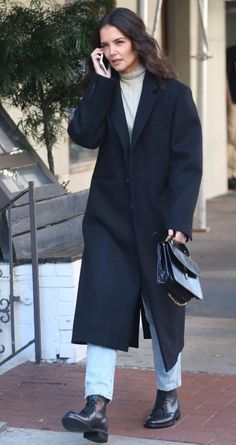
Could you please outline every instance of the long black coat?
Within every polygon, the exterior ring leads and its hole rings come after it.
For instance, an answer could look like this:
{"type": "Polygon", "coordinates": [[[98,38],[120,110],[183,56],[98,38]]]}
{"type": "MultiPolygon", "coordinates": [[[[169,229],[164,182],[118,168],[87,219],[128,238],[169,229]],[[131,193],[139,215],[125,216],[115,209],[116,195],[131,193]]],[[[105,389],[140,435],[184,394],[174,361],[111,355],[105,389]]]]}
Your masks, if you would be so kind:
{"type": "MultiPolygon", "coordinates": [[[[129,346],[138,347],[139,320],[142,307],[141,295],[146,295],[149,301],[166,369],[169,370],[175,363],[184,343],[184,329],[185,309],[174,304],[161,286],[156,284],[156,253],[157,243],[166,237],[168,228],[179,230],[191,237],[192,219],[200,184],[202,164],[201,159],[201,130],[198,115],[189,88],[176,80],[166,80],[161,88],[152,74],[147,71],[134,125],[131,145],[120,92],[119,78],[115,76],[110,79],[95,74],[70,124],[68,131],[73,141],[87,148],[94,149],[100,146],[92,181],[83,226],[85,246],[82,263],[72,342],[77,343],[90,343],[126,351],[129,346]]],[[[142,310],[145,337],[149,337],[149,330],[142,310]]]]}

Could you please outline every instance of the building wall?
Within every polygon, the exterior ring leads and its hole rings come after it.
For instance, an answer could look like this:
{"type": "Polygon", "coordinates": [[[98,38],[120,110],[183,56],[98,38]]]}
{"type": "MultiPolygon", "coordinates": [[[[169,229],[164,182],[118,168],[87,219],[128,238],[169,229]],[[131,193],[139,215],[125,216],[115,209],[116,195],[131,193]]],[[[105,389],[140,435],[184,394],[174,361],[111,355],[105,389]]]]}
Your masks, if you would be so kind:
{"type": "Polygon", "coordinates": [[[168,49],[168,54],[173,64],[177,70],[179,79],[183,82],[189,85],[191,84],[190,73],[190,4],[189,0],[183,0],[179,2],[175,0],[169,0],[167,3],[167,17],[168,27],[167,31],[168,49]]]}
{"type": "MultiPolygon", "coordinates": [[[[227,192],[227,158],[226,125],[225,80],[225,53],[226,41],[225,18],[225,4],[224,0],[209,0],[208,33],[208,40],[210,52],[212,56],[207,63],[207,96],[206,100],[207,106],[207,123],[205,131],[204,162],[204,193],[206,198],[210,198],[227,192]]],[[[177,69],[180,80],[189,85],[192,90],[195,102],[198,103],[198,89],[197,85],[198,65],[196,58],[192,58],[198,54],[198,10],[196,0],[166,0],[167,8],[167,35],[169,56],[177,69]]],[[[147,27],[150,33],[153,28],[156,2],[147,0],[147,27]]],[[[128,7],[136,12],[138,9],[138,2],[134,0],[117,0],[117,7],[128,7]]],[[[157,38],[161,43],[161,26],[159,27],[157,38]]],[[[71,182],[74,188],[76,186],[75,175],[71,182]]]]}
{"type": "MultiPolygon", "coordinates": [[[[209,0],[209,18],[208,35],[209,47],[212,58],[208,60],[207,101],[207,115],[206,138],[204,158],[205,184],[205,196],[209,198],[225,193],[227,189],[227,161],[225,83],[225,55],[226,41],[225,18],[225,0],[209,0]]],[[[167,4],[167,26],[168,46],[170,57],[177,69],[180,79],[191,87],[196,104],[198,99],[197,76],[197,61],[192,57],[197,55],[198,31],[198,13],[196,0],[164,0],[163,4],[167,4]]],[[[89,187],[95,161],[79,162],[73,165],[70,164],[67,132],[61,135],[53,151],[55,163],[55,170],[60,182],[70,180],[68,187],[70,191],[82,190],[89,187]]],[[[156,2],[152,0],[146,0],[147,10],[147,26],[150,33],[153,28],[156,2]]],[[[117,7],[127,7],[138,12],[138,0],[116,0],[117,7]]],[[[46,163],[46,150],[42,147],[35,147],[38,153],[46,163]]],[[[161,25],[156,37],[161,43],[161,25]]]]}
{"type": "MultiPolygon", "coordinates": [[[[209,50],[212,57],[203,63],[207,63],[206,112],[206,125],[204,129],[205,138],[204,151],[204,194],[207,199],[227,192],[227,163],[226,116],[225,52],[226,42],[225,19],[225,4],[224,0],[209,0],[208,19],[208,30],[207,30],[209,50]]],[[[198,46],[198,38],[199,34],[198,21],[198,8],[196,0],[183,0],[180,2],[177,0],[169,0],[168,7],[169,49],[171,59],[177,68],[180,80],[189,85],[192,90],[194,99],[198,106],[199,93],[198,76],[199,63],[196,57],[199,53],[198,46]]]]}
{"type": "MultiPolygon", "coordinates": [[[[86,346],[71,344],[72,329],[80,269],[81,264],[81,260],[70,263],[47,263],[39,265],[39,284],[40,306],[41,330],[42,360],[47,361],[65,360],[69,362],[77,362],[84,358],[86,354],[86,346]]],[[[20,301],[14,302],[16,350],[18,350],[34,338],[33,290],[32,289],[32,267],[29,265],[14,266],[14,295],[18,297],[20,301]]],[[[4,353],[0,353],[0,360],[3,360],[11,354],[11,322],[5,323],[0,322],[1,333],[0,350],[2,344],[6,348],[4,353]]],[[[9,266],[4,263],[0,263],[0,299],[9,299],[9,266]]],[[[34,346],[24,350],[19,357],[20,361],[29,360],[34,360],[34,346]]]]}
{"type": "Polygon", "coordinates": [[[119,7],[123,7],[128,8],[136,12],[137,12],[137,0],[117,0],[116,2],[116,6],[119,7]]]}
{"type": "Polygon", "coordinates": [[[226,41],[225,18],[225,4],[224,0],[209,0],[209,47],[212,57],[208,62],[207,97],[207,123],[206,134],[205,157],[205,177],[206,197],[210,197],[219,195],[227,191],[227,128],[226,105],[226,62],[225,57],[226,41]]]}

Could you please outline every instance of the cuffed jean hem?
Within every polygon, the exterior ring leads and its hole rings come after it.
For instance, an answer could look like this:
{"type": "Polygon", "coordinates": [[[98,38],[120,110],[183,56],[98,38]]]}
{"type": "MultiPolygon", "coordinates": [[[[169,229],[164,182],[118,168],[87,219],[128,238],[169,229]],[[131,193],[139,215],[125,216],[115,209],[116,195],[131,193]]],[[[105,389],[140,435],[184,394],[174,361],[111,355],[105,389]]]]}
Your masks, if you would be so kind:
{"type": "MultiPolygon", "coordinates": [[[[176,389],[181,386],[182,382],[181,363],[181,353],[179,353],[177,361],[176,363],[167,373],[164,369],[164,362],[161,371],[159,368],[159,374],[157,369],[156,376],[156,383],[157,389],[159,389],[165,391],[169,391],[175,389],[176,389]]],[[[162,359],[160,356],[159,361],[162,359]]]]}
{"type": "Polygon", "coordinates": [[[177,383],[176,385],[171,385],[163,387],[158,387],[157,389],[164,391],[170,391],[176,389],[181,386],[181,383],[177,383]]]}
{"type": "Polygon", "coordinates": [[[100,390],[100,388],[97,392],[96,389],[90,393],[85,393],[85,398],[84,396],[85,400],[88,396],[95,395],[99,395],[105,398],[109,401],[109,404],[112,400],[112,394],[106,393],[100,390]]]}

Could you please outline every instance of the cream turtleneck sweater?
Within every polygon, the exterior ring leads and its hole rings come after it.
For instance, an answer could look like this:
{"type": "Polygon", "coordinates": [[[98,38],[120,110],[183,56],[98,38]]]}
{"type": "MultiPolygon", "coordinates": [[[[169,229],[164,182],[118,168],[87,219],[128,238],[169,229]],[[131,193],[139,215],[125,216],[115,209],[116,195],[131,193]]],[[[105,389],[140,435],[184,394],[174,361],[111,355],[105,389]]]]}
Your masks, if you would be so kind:
{"type": "Polygon", "coordinates": [[[122,100],[124,108],[126,119],[130,137],[130,142],[131,140],[134,122],[139,102],[141,94],[145,72],[145,68],[141,65],[136,69],[128,74],[120,74],[120,83],[122,100]]]}

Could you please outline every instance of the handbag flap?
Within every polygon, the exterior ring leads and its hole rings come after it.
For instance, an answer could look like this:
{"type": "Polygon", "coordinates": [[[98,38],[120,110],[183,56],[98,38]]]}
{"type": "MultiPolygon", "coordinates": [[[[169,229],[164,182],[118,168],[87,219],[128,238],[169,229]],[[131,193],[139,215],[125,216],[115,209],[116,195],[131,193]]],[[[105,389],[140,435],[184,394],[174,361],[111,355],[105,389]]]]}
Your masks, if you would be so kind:
{"type": "Polygon", "coordinates": [[[187,253],[182,252],[178,246],[178,244],[171,243],[167,241],[169,247],[171,252],[177,260],[179,262],[189,271],[193,274],[199,276],[201,275],[200,270],[198,266],[190,257],[185,254],[187,253]]]}

